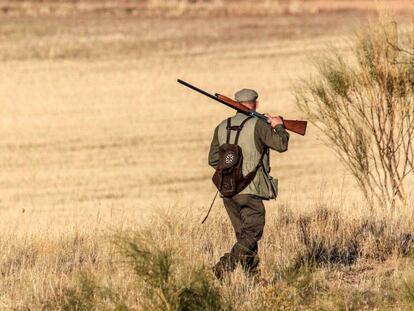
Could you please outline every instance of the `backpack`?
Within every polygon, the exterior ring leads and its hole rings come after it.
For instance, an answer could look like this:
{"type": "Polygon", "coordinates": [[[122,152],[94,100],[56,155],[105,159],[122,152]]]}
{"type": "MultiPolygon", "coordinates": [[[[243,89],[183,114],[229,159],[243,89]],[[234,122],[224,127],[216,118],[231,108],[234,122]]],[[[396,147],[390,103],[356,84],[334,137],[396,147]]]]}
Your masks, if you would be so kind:
{"type": "Polygon", "coordinates": [[[258,170],[263,164],[263,157],[265,152],[262,153],[260,160],[255,169],[243,177],[242,167],[243,161],[243,155],[241,147],[238,144],[240,133],[246,122],[253,117],[248,117],[238,126],[231,126],[231,118],[227,118],[227,128],[226,126],[227,134],[226,143],[219,147],[219,161],[212,179],[213,182],[223,197],[231,197],[242,191],[255,177],[258,170]],[[234,144],[230,144],[230,135],[232,130],[236,131],[236,135],[234,144]]]}

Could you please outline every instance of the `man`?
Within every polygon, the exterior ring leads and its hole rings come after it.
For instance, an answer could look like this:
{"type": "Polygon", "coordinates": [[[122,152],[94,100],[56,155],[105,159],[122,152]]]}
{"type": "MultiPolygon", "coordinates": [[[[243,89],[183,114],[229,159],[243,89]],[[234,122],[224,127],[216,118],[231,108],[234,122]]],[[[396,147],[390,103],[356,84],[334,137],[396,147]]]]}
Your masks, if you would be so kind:
{"type": "MultiPolygon", "coordinates": [[[[218,279],[222,279],[226,272],[232,272],[239,263],[247,274],[251,276],[257,274],[259,261],[258,254],[258,242],[262,236],[265,223],[265,210],[262,200],[277,198],[277,181],[270,176],[269,155],[268,148],[284,153],[288,147],[289,135],[285,129],[281,118],[277,116],[273,117],[265,113],[269,123],[257,118],[251,118],[243,125],[237,144],[241,147],[243,155],[243,163],[242,170],[244,176],[255,169],[262,158],[262,164],[259,168],[254,179],[239,193],[231,197],[223,197],[223,202],[235,232],[237,241],[232,248],[230,252],[223,255],[213,269],[214,274],[218,279]]],[[[209,152],[209,164],[215,169],[219,161],[219,147],[226,142],[227,134],[227,120],[223,120],[216,128],[209,152]]],[[[235,99],[250,110],[256,110],[258,103],[258,95],[256,91],[244,88],[235,94],[235,99]]],[[[231,119],[231,126],[240,125],[248,116],[238,112],[231,119]]],[[[231,130],[230,140],[233,144],[235,138],[235,133],[231,130]]]]}

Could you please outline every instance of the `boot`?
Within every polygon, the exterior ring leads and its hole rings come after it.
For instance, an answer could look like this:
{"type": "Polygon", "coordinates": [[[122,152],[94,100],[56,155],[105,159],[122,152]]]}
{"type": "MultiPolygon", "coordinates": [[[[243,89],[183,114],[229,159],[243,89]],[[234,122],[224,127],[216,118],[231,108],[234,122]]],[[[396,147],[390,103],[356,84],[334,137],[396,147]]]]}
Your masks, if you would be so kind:
{"type": "Polygon", "coordinates": [[[260,269],[258,268],[260,260],[258,256],[255,253],[255,255],[247,257],[245,262],[243,266],[243,269],[247,276],[253,278],[260,278],[260,269]]]}
{"type": "Polygon", "coordinates": [[[236,243],[232,250],[232,255],[233,253],[235,257],[237,257],[245,273],[250,277],[252,277],[258,274],[260,274],[258,267],[260,261],[258,255],[257,257],[257,252],[254,251],[249,249],[238,243],[236,243]]]}
{"type": "Polygon", "coordinates": [[[231,254],[229,253],[225,253],[220,259],[217,263],[212,269],[213,273],[217,279],[222,280],[223,280],[225,274],[234,271],[236,267],[237,263],[237,258],[231,254]]]}

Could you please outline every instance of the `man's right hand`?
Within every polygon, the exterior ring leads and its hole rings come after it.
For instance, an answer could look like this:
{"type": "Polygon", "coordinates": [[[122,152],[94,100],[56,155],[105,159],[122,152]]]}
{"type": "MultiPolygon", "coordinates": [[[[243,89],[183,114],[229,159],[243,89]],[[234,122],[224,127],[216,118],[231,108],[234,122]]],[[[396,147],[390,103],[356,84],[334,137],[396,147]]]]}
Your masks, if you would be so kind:
{"type": "Polygon", "coordinates": [[[274,128],[278,125],[280,124],[283,125],[283,119],[279,116],[270,116],[270,115],[266,113],[264,114],[268,119],[268,123],[270,123],[271,127],[274,128]]]}

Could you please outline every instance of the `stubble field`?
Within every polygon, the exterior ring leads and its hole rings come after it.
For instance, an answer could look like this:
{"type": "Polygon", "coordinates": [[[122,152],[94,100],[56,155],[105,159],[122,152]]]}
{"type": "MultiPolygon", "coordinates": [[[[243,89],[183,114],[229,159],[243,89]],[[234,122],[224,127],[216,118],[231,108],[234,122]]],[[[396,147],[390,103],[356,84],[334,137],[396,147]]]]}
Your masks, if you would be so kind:
{"type": "MultiPolygon", "coordinates": [[[[221,202],[217,203],[206,226],[199,225],[215,191],[210,179],[213,172],[207,165],[207,156],[214,126],[233,112],[179,85],[175,79],[180,78],[213,93],[218,92],[229,95],[244,87],[256,89],[260,95],[260,111],[279,114],[291,119],[303,117],[296,107],[291,89],[297,80],[312,73],[311,59],[333,46],[347,54],[349,34],[375,15],[371,12],[352,10],[300,15],[234,18],[224,17],[137,18],[132,16],[2,17],[0,21],[0,130],[0,190],[1,231],[0,246],[0,309],[56,309],[75,308],[67,301],[91,301],[79,309],[117,308],[119,299],[131,309],[148,309],[143,287],[149,286],[130,272],[112,239],[126,232],[148,239],[151,249],[171,249],[178,258],[176,264],[178,275],[197,265],[211,266],[232,245],[233,235],[221,202]],[[119,293],[118,301],[107,297],[102,302],[96,292],[86,298],[78,281],[82,273],[90,274],[99,285],[119,293]]],[[[237,309],[359,309],[372,307],[409,309],[413,302],[412,296],[414,283],[411,256],[413,221],[410,211],[393,214],[370,214],[350,175],[322,141],[323,135],[310,125],[305,138],[292,133],[288,153],[271,155],[272,175],[279,179],[279,198],[266,203],[267,212],[265,236],[260,245],[264,283],[255,284],[239,271],[225,285],[212,281],[225,303],[237,309]],[[292,263],[300,266],[298,257],[310,258],[321,256],[322,268],[284,277],[292,263]],[[322,249],[306,257],[305,253],[314,247],[302,239],[308,233],[322,249]],[[341,251],[324,253],[324,244],[348,252],[344,260],[341,251]],[[357,244],[358,256],[349,261],[350,244],[357,244]]],[[[413,17],[407,13],[400,17],[404,24],[413,17]]]]}

